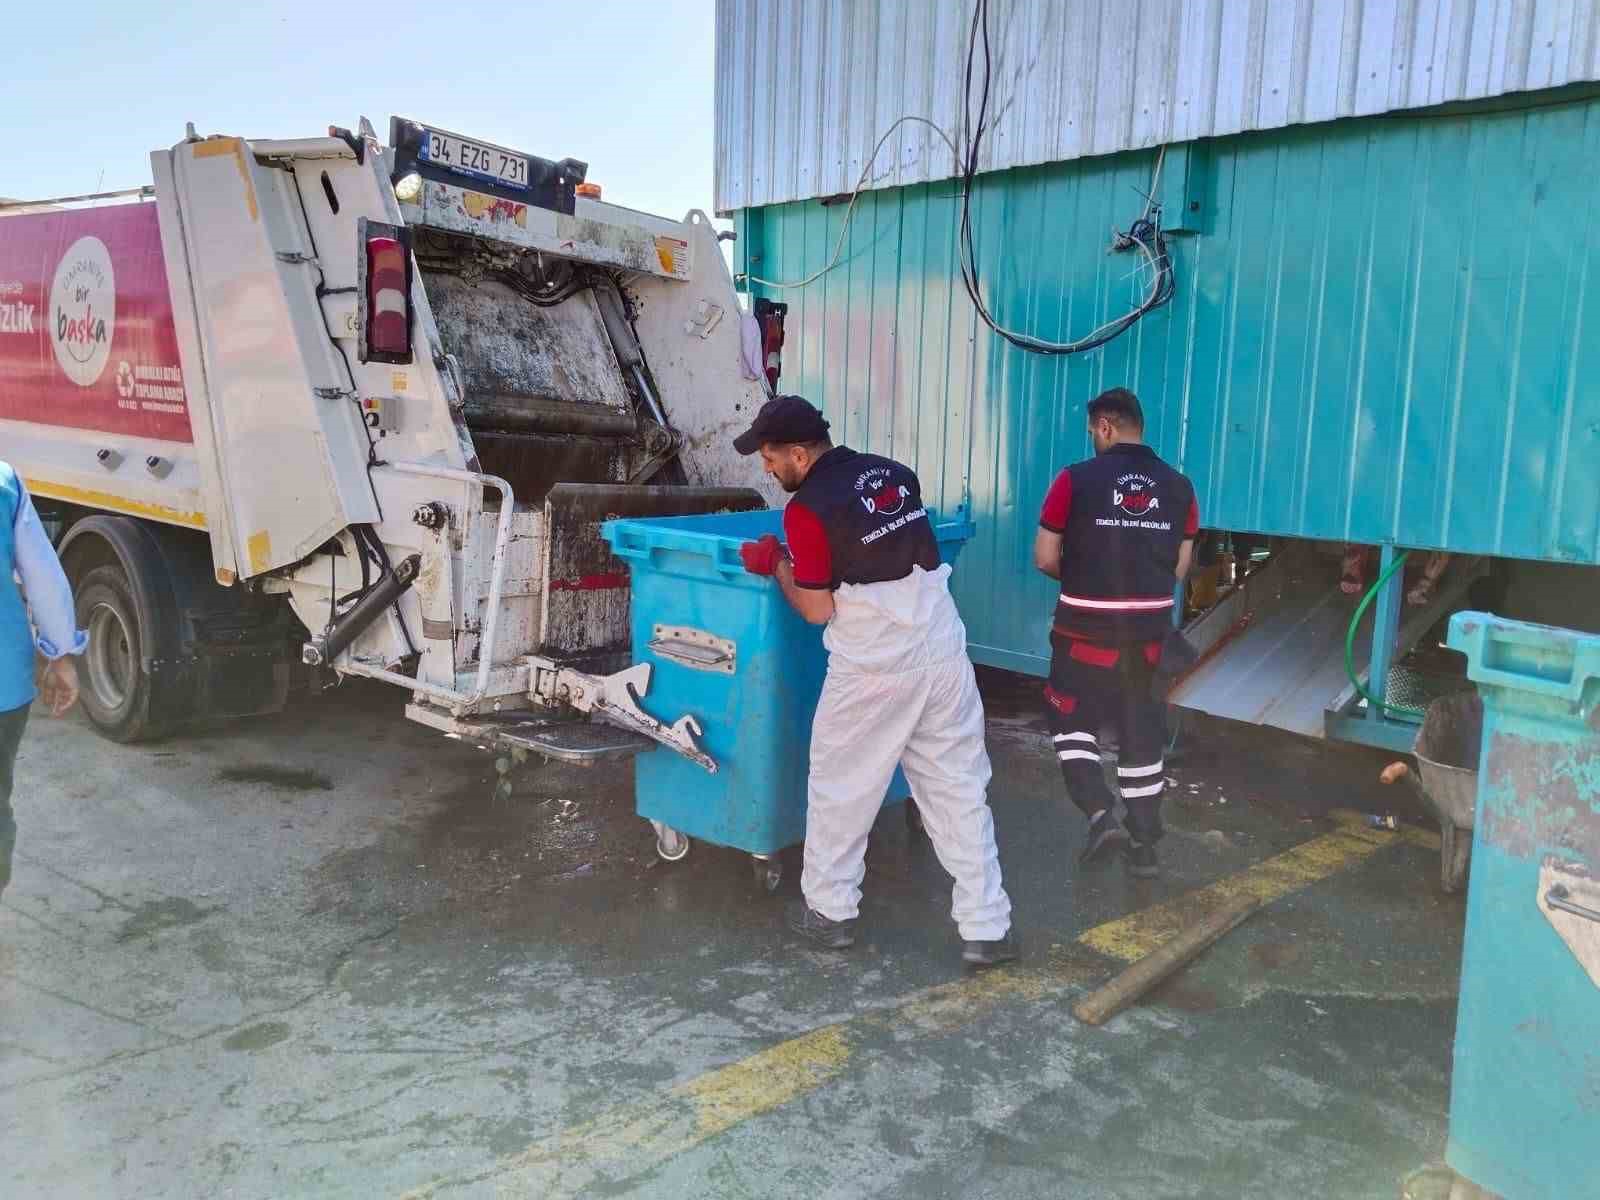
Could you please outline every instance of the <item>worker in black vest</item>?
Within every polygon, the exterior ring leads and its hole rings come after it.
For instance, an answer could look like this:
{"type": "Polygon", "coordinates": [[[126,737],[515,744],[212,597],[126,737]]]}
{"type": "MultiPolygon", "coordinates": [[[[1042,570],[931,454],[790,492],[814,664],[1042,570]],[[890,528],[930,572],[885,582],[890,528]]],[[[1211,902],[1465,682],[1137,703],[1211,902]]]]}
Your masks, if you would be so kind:
{"type": "Polygon", "coordinates": [[[742,454],[760,452],[766,469],[792,497],[782,517],[787,548],[773,535],[741,547],[744,564],[751,573],[775,576],[787,601],[809,622],[823,625],[829,665],[812,727],[801,899],[789,911],[790,928],[818,946],[841,950],[854,943],[867,840],[897,766],[902,766],[938,859],[954,879],[952,913],[964,941],[963,962],[985,967],[1017,957],[986,791],[990,776],[983,708],[966,647],[966,632],[955,606],[915,473],[896,461],[831,445],[828,421],[799,396],[779,396],[767,402],[734,447],[742,454]]]}
{"type": "Polygon", "coordinates": [[[1088,839],[1080,863],[1097,862],[1121,845],[1133,875],[1151,878],[1159,872],[1155,844],[1163,834],[1159,807],[1164,786],[1165,705],[1152,689],[1165,639],[1173,628],[1176,587],[1187,575],[1200,519],[1193,484],[1143,443],[1144,418],[1136,395],[1116,387],[1099,395],[1088,405],[1088,426],[1097,456],[1064,469],[1051,486],[1044,503],[1034,547],[1035,566],[1061,584],[1051,635],[1052,658],[1046,696],[1054,746],[1070,798],[1089,819],[1088,839]],[[1119,819],[1101,767],[1099,736],[1106,725],[1117,732],[1119,789],[1126,809],[1126,826],[1119,819]]]}

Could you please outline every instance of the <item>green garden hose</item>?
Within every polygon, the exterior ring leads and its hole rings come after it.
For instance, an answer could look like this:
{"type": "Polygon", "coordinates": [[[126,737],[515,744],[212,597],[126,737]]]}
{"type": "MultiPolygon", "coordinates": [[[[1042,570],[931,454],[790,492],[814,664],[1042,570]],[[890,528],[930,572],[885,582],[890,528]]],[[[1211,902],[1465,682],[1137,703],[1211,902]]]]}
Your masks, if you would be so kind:
{"type": "MultiPolygon", "coordinates": [[[[1354,646],[1358,627],[1366,611],[1374,598],[1395,572],[1401,569],[1409,556],[1409,551],[1398,554],[1388,568],[1382,572],[1358,605],[1348,629],[1345,645],[1345,667],[1347,675],[1358,694],[1378,711],[1388,713],[1409,713],[1413,710],[1392,706],[1376,698],[1358,678],[1354,663],[1354,646]]],[[[1378,631],[1374,629],[1373,645],[1375,650],[1378,631]]]]}

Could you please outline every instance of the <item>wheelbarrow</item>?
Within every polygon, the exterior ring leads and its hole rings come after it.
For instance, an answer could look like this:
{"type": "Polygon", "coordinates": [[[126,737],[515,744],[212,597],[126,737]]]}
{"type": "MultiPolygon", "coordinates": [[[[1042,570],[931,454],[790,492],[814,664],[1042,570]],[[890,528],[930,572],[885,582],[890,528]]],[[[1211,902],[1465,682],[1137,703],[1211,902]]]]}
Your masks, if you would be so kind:
{"type": "Polygon", "coordinates": [[[1484,708],[1475,690],[1444,697],[1430,704],[1414,746],[1416,770],[1403,761],[1392,762],[1380,775],[1381,783],[1393,784],[1402,780],[1411,786],[1439,824],[1441,832],[1441,886],[1446,893],[1457,893],[1464,887],[1469,869],[1484,708]]]}

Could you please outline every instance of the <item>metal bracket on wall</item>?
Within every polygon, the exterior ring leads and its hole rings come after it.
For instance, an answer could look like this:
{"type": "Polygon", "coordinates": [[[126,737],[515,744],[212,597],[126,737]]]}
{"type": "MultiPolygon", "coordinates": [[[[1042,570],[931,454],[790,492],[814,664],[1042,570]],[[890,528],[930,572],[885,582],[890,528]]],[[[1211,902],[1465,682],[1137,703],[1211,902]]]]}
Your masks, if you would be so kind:
{"type": "Polygon", "coordinates": [[[1219,200],[1212,176],[1210,147],[1201,142],[1166,146],[1160,178],[1156,186],[1154,198],[1161,206],[1161,226],[1167,234],[1202,234],[1215,227],[1219,200]]]}

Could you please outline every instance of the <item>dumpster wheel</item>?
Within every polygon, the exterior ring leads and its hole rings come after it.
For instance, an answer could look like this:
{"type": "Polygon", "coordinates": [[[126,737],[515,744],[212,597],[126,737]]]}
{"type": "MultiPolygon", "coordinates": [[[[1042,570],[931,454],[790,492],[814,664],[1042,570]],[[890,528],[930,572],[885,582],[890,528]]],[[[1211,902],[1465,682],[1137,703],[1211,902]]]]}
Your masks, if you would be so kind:
{"type": "Polygon", "coordinates": [[[761,854],[751,854],[751,863],[754,876],[757,883],[768,895],[776,892],[781,883],[783,871],[781,862],[775,857],[761,854]]]}
{"type": "Polygon", "coordinates": [[[661,861],[672,863],[680,861],[687,856],[691,847],[691,841],[687,836],[661,822],[651,821],[657,833],[656,852],[661,861]]]}

